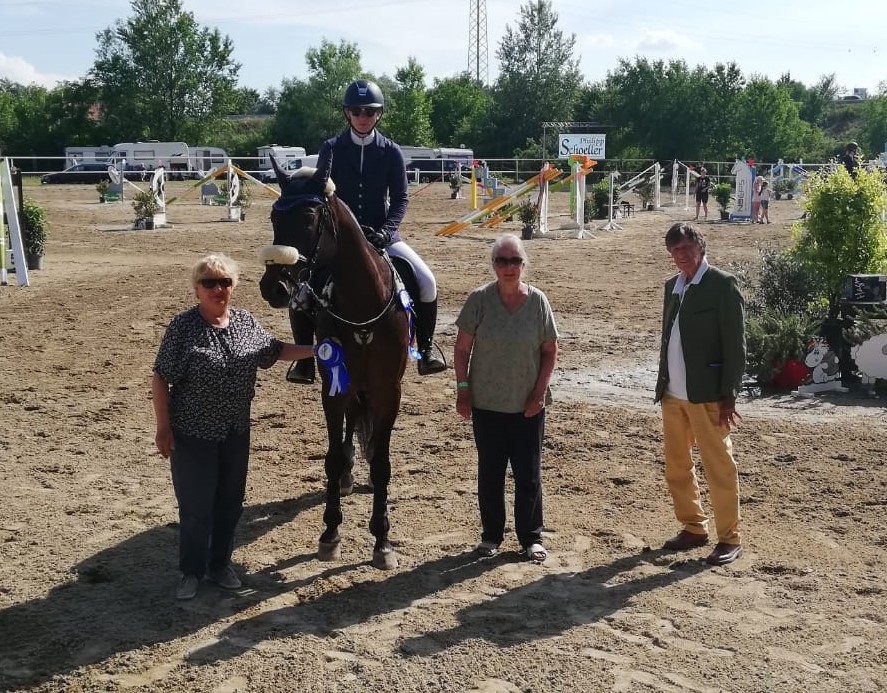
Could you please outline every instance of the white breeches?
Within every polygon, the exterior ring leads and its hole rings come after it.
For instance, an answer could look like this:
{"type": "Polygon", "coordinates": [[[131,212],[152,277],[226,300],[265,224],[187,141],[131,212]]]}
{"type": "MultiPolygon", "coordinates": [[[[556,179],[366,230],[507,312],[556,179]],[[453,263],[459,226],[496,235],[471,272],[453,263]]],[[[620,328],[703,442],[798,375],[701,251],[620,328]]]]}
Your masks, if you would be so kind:
{"type": "Polygon", "coordinates": [[[430,269],[418,254],[404,241],[398,241],[387,247],[386,249],[389,255],[402,258],[410,263],[414,269],[419,289],[419,301],[426,303],[436,300],[437,296],[436,280],[430,269]]]}

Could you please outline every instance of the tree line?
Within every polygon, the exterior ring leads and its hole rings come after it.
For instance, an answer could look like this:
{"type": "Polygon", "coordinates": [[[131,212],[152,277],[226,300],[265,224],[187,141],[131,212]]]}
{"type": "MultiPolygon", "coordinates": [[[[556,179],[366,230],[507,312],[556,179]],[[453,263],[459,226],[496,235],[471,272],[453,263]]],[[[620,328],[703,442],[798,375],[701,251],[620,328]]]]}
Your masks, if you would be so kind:
{"type": "Polygon", "coordinates": [[[389,74],[373,75],[363,69],[357,43],[323,41],[305,52],[306,78],[287,77],[263,93],[237,84],[240,66],[234,59],[234,43],[217,30],[200,26],[179,0],[131,0],[131,14],[96,34],[95,61],[85,77],[49,88],[0,80],[0,152],[17,157],[60,155],[65,147],[154,139],[224,147],[233,156],[255,156],[256,147],[271,141],[302,146],[310,152],[345,126],[340,107],[344,88],[361,76],[378,82],[386,95],[386,112],[379,128],[402,145],[467,147],[485,158],[543,158],[543,122],[581,121],[607,135],[607,155],[641,159],[708,161],[745,157],[763,161],[823,161],[839,153],[848,139],[858,140],[867,156],[880,152],[887,137],[887,96],[883,92],[858,104],[836,104],[838,86],[832,73],[809,87],[785,74],[776,81],[757,75],[745,76],[736,63],[689,67],[684,60],[621,59],[602,81],[588,82],[579,71],[575,35],[562,32],[550,0],[532,0],[520,6],[515,24],[509,24],[495,52],[500,72],[493,85],[482,85],[466,72],[428,82],[423,66],[413,57],[389,74]]]}

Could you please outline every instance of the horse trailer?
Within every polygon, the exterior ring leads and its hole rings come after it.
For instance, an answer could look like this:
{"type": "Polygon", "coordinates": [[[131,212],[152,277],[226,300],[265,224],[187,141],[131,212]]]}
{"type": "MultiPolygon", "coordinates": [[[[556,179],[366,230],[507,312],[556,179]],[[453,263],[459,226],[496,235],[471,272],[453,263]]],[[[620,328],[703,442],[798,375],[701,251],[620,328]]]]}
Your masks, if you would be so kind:
{"type": "Polygon", "coordinates": [[[273,144],[258,147],[258,167],[260,171],[267,170],[273,168],[269,157],[273,156],[282,167],[288,159],[293,159],[304,158],[307,154],[305,148],[296,146],[288,146],[273,144]]]}

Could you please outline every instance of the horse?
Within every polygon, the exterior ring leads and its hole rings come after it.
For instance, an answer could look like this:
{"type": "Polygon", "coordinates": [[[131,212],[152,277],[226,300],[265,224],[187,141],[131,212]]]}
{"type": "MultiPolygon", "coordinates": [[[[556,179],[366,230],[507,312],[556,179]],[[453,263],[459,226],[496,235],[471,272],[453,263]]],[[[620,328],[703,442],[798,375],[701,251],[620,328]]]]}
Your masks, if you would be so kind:
{"type": "Polygon", "coordinates": [[[348,380],[345,392],[340,392],[343,376],[332,365],[322,368],[322,401],[329,442],[325,458],[326,502],[323,518],[325,528],[318,541],[318,559],[327,561],[340,558],[339,527],[343,520],[341,498],[353,492],[354,432],[369,464],[373,501],[369,529],[375,540],[371,565],[384,571],[398,567],[398,559],[389,540],[388,489],[391,473],[390,440],[401,402],[401,381],[405,371],[412,336],[409,302],[390,259],[370,244],[349,207],[336,197],[330,175],[332,159],[318,163],[318,169],[301,169],[288,174],[271,158],[282,194],[272,208],[273,244],[261,250],[266,269],[260,281],[261,296],[274,308],[288,307],[295,334],[294,312],[304,307],[304,296],[310,296],[316,308],[317,357],[324,366],[323,345],[340,345],[348,380]],[[329,275],[329,281],[319,296],[315,291],[316,277],[329,275]]]}

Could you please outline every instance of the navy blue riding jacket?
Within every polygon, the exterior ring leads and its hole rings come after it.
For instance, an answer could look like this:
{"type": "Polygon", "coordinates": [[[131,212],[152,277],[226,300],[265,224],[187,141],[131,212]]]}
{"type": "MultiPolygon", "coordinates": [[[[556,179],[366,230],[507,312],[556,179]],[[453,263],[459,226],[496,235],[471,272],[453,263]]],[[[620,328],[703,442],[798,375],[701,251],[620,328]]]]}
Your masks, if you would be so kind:
{"type": "Polygon", "coordinates": [[[319,151],[317,167],[321,168],[325,157],[332,153],[332,164],[331,177],[336,187],[335,195],[347,204],[360,224],[390,233],[392,243],[402,240],[398,231],[407,209],[408,199],[406,167],[399,146],[375,130],[372,143],[362,146],[354,144],[349,128],[323,143],[319,151]]]}

